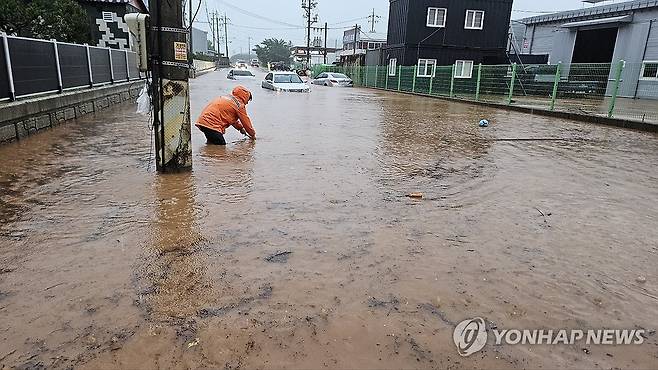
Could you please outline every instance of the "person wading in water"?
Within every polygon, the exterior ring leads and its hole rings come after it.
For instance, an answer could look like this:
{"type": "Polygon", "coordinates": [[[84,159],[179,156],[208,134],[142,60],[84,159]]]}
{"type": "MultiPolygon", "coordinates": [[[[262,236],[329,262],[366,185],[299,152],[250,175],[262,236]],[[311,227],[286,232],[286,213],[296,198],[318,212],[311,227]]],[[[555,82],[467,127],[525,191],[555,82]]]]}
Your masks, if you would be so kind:
{"type": "Polygon", "coordinates": [[[244,135],[248,135],[252,140],[256,140],[256,133],[246,110],[246,106],[252,99],[252,95],[250,91],[242,86],[237,86],[232,92],[231,96],[225,96],[214,99],[202,112],[197,121],[196,125],[205,135],[207,139],[207,143],[213,145],[227,145],[224,136],[226,128],[232,126],[244,135]]]}

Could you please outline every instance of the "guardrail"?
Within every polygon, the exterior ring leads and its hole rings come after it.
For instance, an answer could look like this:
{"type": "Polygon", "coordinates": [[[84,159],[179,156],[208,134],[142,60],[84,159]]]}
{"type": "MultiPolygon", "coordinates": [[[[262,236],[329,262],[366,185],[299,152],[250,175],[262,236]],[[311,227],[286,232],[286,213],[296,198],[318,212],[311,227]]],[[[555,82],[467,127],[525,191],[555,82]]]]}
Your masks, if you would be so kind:
{"type": "Polygon", "coordinates": [[[458,64],[454,66],[422,66],[422,72],[418,66],[395,67],[383,66],[353,66],[339,67],[319,66],[314,71],[314,77],[323,72],[344,73],[352,78],[356,86],[368,87],[403,92],[512,106],[622,119],[643,122],[658,123],[658,63],[627,63],[621,61],[613,64],[505,65],[470,65],[458,64]]]}
{"type": "Polygon", "coordinates": [[[54,40],[45,40],[11,36],[3,33],[0,37],[1,41],[0,62],[0,100],[14,100],[18,98],[50,93],[61,93],[68,90],[93,87],[118,82],[135,80],[142,78],[137,65],[137,54],[131,51],[67,43],[54,40]]]}
{"type": "Polygon", "coordinates": [[[217,64],[216,62],[209,61],[195,60],[197,59],[193,60],[195,72],[203,72],[208,70],[215,69],[217,64]]]}

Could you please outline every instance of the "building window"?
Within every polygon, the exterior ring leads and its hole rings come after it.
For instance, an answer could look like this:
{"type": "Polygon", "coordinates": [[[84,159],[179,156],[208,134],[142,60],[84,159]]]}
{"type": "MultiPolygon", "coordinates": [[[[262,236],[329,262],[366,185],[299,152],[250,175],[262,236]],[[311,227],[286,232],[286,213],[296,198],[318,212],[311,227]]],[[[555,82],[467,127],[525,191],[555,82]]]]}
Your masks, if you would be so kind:
{"type": "Polygon", "coordinates": [[[658,80],[658,61],[645,61],[642,68],[641,77],[644,80],[658,80]]]}
{"type": "Polygon", "coordinates": [[[473,61],[472,61],[459,60],[455,62],[455,70],[454,77],[456,78],[469,79],[472,77],[473,65],[473,61]]]}
{"type": "Polygon", "coordinates": [[[445,27],[446,21],[447,9],[443,8],[438,8],[431,7],[428,8],[427,21],[427,27],[434,27],[441,28],[445,27]]]}
{"type": "Polygon", "coordinates": [[[434,77],[435,75],[435,71],[437,62],[436,59],[419,59],[418,63],[417,76],[418,77],[434,77]]]}
{"type": "Polygon", "coordinates": [[[483,30],[483,24],[485,12],[480,10],[467,10],[466,15],[465,29],[483,30]]]}
{"type": "Polygon", "coordinates": [[[112,12],[108,12],[104,11],[103,13],[102,11],[102,19],[107,22],[113,22],[114,20],[114,18],[112,12]]]}
{"type": "Polygon", "coordinates": [[[397,70],[397,59],[395,58],[393,58],[389,60],[388,73],[389,76],[396,76],[397,70]]]}

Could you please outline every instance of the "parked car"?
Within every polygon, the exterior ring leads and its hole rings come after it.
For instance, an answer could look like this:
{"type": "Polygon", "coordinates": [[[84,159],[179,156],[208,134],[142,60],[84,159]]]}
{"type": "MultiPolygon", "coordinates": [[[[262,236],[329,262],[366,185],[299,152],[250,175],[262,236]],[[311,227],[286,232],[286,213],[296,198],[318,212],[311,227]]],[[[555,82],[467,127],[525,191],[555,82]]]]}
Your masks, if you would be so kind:
{"type": "Polygon", "coordinates": [[[271,65],[271,69],[274,71],[289,71],[290,69],[290,67],[284,62],[273,62],[271,65]]]}
{"type": "Polygon", "coordinates": [[[252,59],[251,62],[251,66],[256,68],[260,67],[260,65],[258,59],[252,59]]]}
{"type": "Polygon", "coordinates": [[[316,85],[330,86],[353,87],[354,85],[353,80],[346,75],[341,73],[321,73],[311,82],[316,85]]]}
{"type": "Polygon", "coordinates": [[[310,86],[302,81],[302,80],[295,72],[273,72],[266,75],[265,79],[262,83],[262,88],[276,91],[295,92],[310,92],[310,86]]]}
{"type": "Polygon", "coordinates": [[[237,80],[249,79],[253,79],[256,77],[255,76],[251,71],[238,69],[231,69],[228,74],[227,77],[228,79],[237,80]]]}

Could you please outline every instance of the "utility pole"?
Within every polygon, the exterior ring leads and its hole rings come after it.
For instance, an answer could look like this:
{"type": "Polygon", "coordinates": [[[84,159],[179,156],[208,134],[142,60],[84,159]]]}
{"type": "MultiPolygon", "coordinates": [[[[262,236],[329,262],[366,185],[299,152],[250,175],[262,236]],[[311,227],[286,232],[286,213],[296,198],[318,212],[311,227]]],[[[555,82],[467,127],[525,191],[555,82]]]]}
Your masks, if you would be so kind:
{"type": "Polygon", "coordinates": [[[316,0],[302,0],[302,9],[304,9],[304,15],[307,20],[307,46],[306,50],[307,62],[307,68],[311,68],[311,26],[318,21],[318,16],[312,17],[313,8],[314,9],[317,7],[318,3],[316,0]]]}
{"type": "Polygon", "coordinates": [[[327,62],[327,47],[328,29],[328,24],[329,23],[325,22],[324,33],[324,63],[326,66],[327,62]]]}
{"type": "Polygon", "coordinates": [[[356,24],[354,30],[354,43],[353,47],[354,55],[356,55],[357,45],[360,28],[358,24],[356,24]]]}
{"type": "Polygon", "coordinates": [[[225,42],[226,58],[227,56],[230,60],[229,50],[229,47],[228,30],[227,26],[229,18],[228,19],[225,12],[223,17],[224,27],[224,34],[225,42]]]}
{"type": "Polygon", "coordinates": [[[192,166],[191,132],[189,94],[188,31],[183,25],[183,19],[184,9],[181,1],[171,1],[149,0],[150,20],[149,53],[152,75],[152,81],[151,85],[154,111],[153,115],[156,151],[156,166],[158,171],[164,173],[173,172],[190,171],[192,166]]]}
{"type": "Polygon", "coordinates": [[[211,15],[210,23],[210,27],[212,36],[212,45],[213,50],[216,49],[216,43],[215,24],[215,16],[213,12],[211,15]]]}
{"type": "Polygon", "coordinates": [[[371,23],[371,33],[375,33],[376,31],[376,25],[381,17],[381,16],[375,14],[375,10],[374,7],[371,15],[366,18],[368,18],[370,23],[371,23]]]}
{"type": "Polygon", "coordinates": [[[189,2],[189,43],[188,60],[190,68],[189,67],[190,78],[194,78],[194,64],[193,60],[194,56],[193,41],[193,0],[188,0],[189,2]]]}
{"type": "Polygon", "coordinates": [[[219,15],[217,11],[215,11],[215,31],[217,40],[215,46],[217,54],[218,59],[218,61],[221,54],[220,40],[219,15]]]}
{"type": "Polygon", "coordinates": [[[251,59],[251,37],[248,37],[248,58],[250,62],[251,59]]]}

